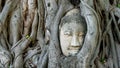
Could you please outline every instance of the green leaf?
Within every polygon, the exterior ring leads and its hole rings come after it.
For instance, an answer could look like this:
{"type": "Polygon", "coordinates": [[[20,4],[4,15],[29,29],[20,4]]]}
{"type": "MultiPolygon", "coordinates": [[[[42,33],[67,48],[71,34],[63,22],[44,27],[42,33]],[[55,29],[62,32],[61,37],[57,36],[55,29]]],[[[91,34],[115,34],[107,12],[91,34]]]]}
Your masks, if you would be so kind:
{"type": "Polygon", "coordinates": [[[26,39],[27,39],[31,36],[28,35],[26,35],[26,39]]]}
{"type": "Polygon", "coordinates": [[[120,8],[120,4],[118,4],[117,7],[120,8]]]}
{"type": "Polygon", "coordinates": [[[105,62],[105,58],[101,58],[100,61],[103,65],[105,62]]]}

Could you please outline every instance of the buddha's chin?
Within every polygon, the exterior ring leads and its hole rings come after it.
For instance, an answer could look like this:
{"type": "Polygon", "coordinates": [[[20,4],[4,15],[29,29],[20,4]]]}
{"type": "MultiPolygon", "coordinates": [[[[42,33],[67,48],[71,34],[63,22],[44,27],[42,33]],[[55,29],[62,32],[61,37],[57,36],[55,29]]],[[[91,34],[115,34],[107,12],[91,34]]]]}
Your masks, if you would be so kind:
{"type": "Polygon", "coordinates": [[[69,56],[75,56],[78,52],[78,50],[73,50],[69,52],[69,56]]]}

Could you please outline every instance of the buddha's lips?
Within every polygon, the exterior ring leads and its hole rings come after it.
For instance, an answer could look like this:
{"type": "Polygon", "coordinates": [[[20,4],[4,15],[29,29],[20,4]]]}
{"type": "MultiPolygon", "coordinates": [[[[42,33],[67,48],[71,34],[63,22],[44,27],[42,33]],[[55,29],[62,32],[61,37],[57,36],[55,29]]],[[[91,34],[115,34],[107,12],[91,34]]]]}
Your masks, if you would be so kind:
{"type": "Polygon", "coordinates": [[[81,48],[79,47],[68,47],[68,50],[79,50],[81,48]]]}

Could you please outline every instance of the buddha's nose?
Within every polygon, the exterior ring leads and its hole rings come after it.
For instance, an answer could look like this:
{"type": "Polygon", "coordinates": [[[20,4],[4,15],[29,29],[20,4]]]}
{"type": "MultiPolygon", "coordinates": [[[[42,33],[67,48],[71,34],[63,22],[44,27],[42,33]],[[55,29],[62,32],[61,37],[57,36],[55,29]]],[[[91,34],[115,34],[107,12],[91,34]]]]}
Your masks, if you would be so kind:
{"type": "Polygon", "coordinates": [[[74,47],[80,47],[80,45],[78,37],[79,36],[73,35],[71,42],[71,46],[74,47]]]}

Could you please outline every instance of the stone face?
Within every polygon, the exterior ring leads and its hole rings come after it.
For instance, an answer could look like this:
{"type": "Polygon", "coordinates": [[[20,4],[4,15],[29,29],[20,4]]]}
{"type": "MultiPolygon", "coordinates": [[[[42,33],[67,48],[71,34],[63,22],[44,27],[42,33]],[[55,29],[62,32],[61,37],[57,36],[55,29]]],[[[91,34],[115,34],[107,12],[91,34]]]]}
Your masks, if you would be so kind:
{"type": "Polygon", "coordinates": [[[60,30],[60,44],[63,54],[66,56],[72,55],[73,56],[77,54],[81,48],[83,43],[86,30],[86,27],[84,23],[86,22],[82,22],[84,21],[79,18],[81,18],[80,15],[79,10],[75,9],[74,9],[70,11],[65,15],[65,18],[64,16],[61,22],[62,24],[60,30]]]}

